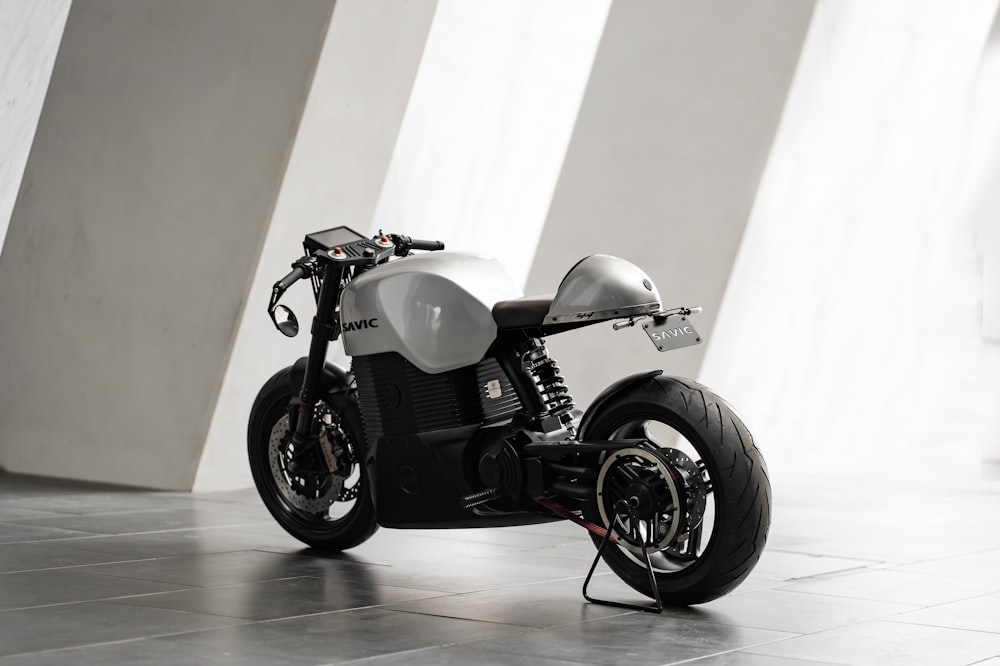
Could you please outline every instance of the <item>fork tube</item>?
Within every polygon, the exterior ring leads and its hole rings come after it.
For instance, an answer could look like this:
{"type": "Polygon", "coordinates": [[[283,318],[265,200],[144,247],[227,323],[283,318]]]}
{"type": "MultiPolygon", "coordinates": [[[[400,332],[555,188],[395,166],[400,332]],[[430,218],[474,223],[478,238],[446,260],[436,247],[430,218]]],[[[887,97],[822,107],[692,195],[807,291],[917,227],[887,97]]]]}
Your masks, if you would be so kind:
{"type": "Polygon", "coordinates": [[[303,384],[300,391],[299,415],[296,421],[294,440],[301,444],[309,439],[317,395],[319,379],[325,364],[329,343],[337,337],[336,323],[337,319],[336,312],[344,271],[343,267],[329,266],[321,285],[317,305],[317,312],[312,324],[310,349],[303,384]]]}

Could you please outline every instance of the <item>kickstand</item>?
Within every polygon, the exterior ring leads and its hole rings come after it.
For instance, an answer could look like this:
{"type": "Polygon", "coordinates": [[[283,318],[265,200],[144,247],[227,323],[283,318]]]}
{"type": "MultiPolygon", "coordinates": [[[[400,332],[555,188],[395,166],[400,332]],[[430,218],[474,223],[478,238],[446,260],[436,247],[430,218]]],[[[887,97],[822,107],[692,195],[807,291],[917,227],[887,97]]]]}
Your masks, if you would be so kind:
{"type": "Polygon", "coordinates": [[[598,549],[583,586],[583,596],[588,602],[603,605],[658,614],[662,612],[663,608],[649,555],[645,544],[645,540],[638,530],[638,519],[635,512],[633,503],[620,498],[614,505],[615,515],[598,549]],[[642,545],[643,556],[649,578],[649,582],[655,599],[655,605],[634,604],[597,599],[589,596],[587,590],[595,570],[604,550],[609,544],[615,520],[619,520],[623,516],[629,520],[630,530],[642,545]]]}

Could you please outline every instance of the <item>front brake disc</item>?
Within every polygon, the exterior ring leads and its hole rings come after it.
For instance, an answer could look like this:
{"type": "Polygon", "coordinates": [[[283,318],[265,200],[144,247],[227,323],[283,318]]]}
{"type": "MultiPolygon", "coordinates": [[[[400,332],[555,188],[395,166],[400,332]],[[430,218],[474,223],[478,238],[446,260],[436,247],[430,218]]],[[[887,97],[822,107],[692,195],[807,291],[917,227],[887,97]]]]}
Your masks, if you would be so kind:
{"type": "Polygon", "coordinates": [[[343,477],[335,473],[293,472],[288,469],[288,464],[292,458],[291,441],[288,415],[284,414],[275,424],[269,440],[268,457],[273,478],[282,496],[294,507],[313,514],[325,513],[340,496],[344,481],[343,477]]]}

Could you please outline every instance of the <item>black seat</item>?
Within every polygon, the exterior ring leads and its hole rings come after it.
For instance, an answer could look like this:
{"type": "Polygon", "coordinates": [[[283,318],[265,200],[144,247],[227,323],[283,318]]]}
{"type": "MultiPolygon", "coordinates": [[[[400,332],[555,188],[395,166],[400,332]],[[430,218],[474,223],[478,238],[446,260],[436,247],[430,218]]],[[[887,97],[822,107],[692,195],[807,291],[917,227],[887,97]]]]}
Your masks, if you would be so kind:
{"type": "Polygon", "coordinates": [[[546,296],[525,297],[497,302],[492,309],[492,313],[499,330],[512,330],[538,327],[542,325],[543,321],[549,310],[553,299],[553,295],[546,296]]]}

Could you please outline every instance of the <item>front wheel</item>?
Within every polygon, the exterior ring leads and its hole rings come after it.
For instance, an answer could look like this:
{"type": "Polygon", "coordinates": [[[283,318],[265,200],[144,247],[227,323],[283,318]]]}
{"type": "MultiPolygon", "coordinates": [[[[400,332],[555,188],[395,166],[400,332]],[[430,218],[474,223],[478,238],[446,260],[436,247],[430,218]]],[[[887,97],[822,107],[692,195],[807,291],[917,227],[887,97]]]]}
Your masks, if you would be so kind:
{"type": "Polygon", "coordinates": [[[300,388],[293,382],[292,368],[286,368],[269,379],[260,390],[251,411],[248,430],[248,457],[255,485],[265,505],[276,520],[288,533],[310,546],[329,551],[340,551],[356,546],[369,538],[377,529],[374,506],[368,486],[364,460],[364,432],[356,398],[343,387],[343,392],[327,395],[316,405],[311,442],[297,450],[293,442],[288,407],[300,388]]]}
{"type": "Polygon", "coordinates": [[[604,456],[598,481],[596,500],[584,505],[584,517],[612,529],[617,542],[603,550],[604,561],[625,583],[646,596],[654,597],[642,550],[649,554],[660,599],[669,606],[704,603],[728,593],[748,576],[762,553],[770,523],[771,490],[764,461],[745,425],[725,402],[696,381],[658,375],[629,386],[598,409],[580,435],[580,440],[631,439],[635,444],[604,456]]]}

